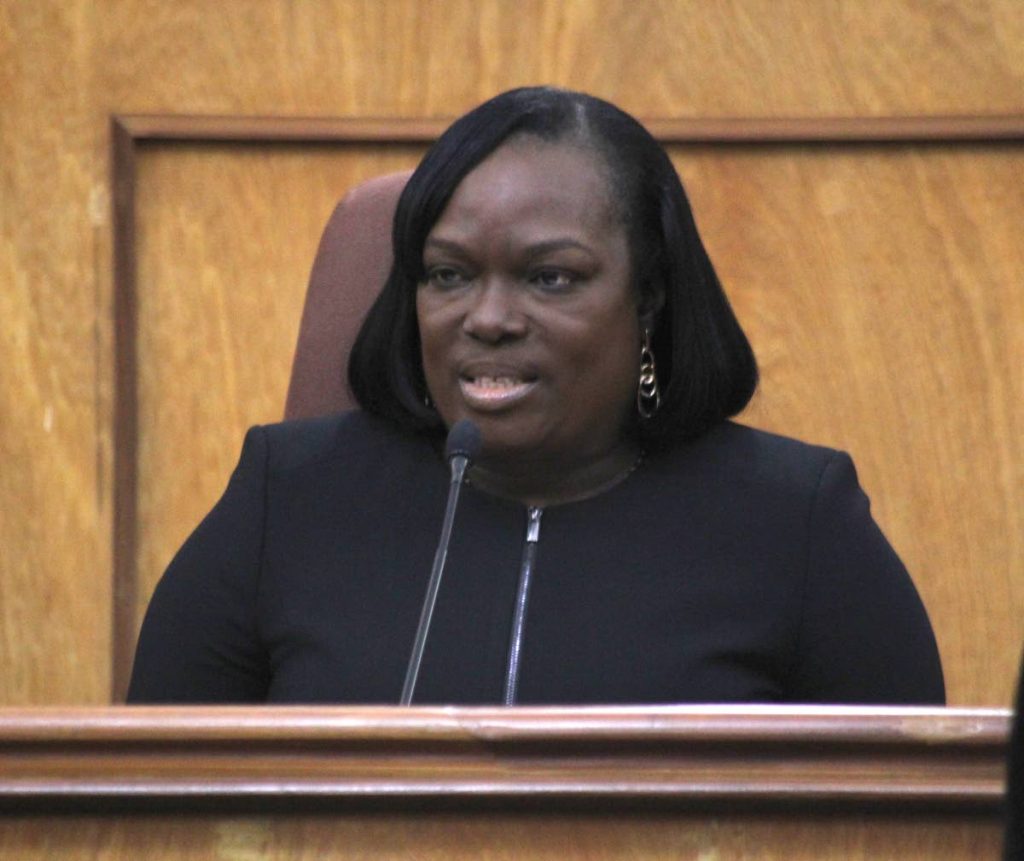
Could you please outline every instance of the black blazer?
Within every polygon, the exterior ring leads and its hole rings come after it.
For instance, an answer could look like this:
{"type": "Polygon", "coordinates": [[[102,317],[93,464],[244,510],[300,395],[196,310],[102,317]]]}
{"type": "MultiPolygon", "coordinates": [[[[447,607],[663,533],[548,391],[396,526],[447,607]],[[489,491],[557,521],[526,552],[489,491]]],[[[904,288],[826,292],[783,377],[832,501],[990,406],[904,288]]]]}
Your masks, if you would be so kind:
{"type": "MultiPolygon", "coordinates": [[[[944,689],[936,645],[925,610],[905,569],[873,521],[849,456],[726,422],[692,443],[646,458],[628,478],[604,494],[544,510],[525,625],[518,701],[524,703],[943,703],[944,689]]],[[[440,527],[447,488],[447,469],[432,444],[357,411],[340,416],[253,428],[224,496],[180,550],[156,589],[140,637],[129,695],[132,702],[254,702],[395,703],[399,696],[440,527]]],[[[463,494],[417,690],[417,703],[495,703],[501,699],[514,597],[525,536],[526,510],[518,504],[489,496],[469,485],[463,494]]]]}

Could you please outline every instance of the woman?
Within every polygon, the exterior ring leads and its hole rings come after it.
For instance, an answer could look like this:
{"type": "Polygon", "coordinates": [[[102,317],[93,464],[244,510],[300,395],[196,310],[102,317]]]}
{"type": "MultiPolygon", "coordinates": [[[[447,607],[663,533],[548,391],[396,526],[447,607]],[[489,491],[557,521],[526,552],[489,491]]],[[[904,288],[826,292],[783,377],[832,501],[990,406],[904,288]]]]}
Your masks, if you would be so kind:
{"type": "Polygon", "coordinates": [[[444,508],[448,472],[439,451],[448,427],[467,417],[479,427],[483,442],[462,497],[414,701],[440,703],[782,702],[941,703],[945,692],[931,627],[911,580],[873,521],[848,456],[731,424],[757,386],[755,359],[702,246],[681,183],[664,151],[636,121],[610,104],[578,93],[530,87],[502,94],[458,120],[428,153],[402,193],[394,219],[392,272],[360,332],[350,360],[350,383],[362,412],[251,430],[226,494],[178,554],[156,590],[140,639],[129,697],[130,701],[396,702],[402,687],[444,508]],[[529,546],[534,559],[528,591],[520,587],[520,562],[529,546]],[[516,602],[526,609],[512,629],[516,602]]]}

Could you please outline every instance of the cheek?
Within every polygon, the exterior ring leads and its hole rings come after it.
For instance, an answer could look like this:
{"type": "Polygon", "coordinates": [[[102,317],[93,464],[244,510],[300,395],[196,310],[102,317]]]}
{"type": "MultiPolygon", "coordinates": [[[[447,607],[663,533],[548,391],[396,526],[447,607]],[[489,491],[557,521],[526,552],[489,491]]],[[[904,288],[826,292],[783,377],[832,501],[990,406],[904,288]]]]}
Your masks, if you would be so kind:
{"type": "Polygon", "coordinates": [[[432,328],[428,325],[423,325],[422,317],[418,315],[418,322],[420,346],[420,360],[424,381],[431,399],[436,403],[437,399],[437,383],[439,360],[437,348],[437,339],[432,328]]]}
{"type": "Polygon", "coordinates": [[[639,371],[640,332],[638,325],[624,324],[621,317],[609,321],[607,325],[582,340],[575,358],[577,390],[581,396],[584,389],[587,395],[578,400],[576,407],[587,411],[613,415],[622,415],[632,402],[639,371]]]}
{"type": "Polygon", "coordinates": [[[424,379],[430,397],[434,405],[448,424],[452,422],[452,393],[448,374],[450,346],[454,343],[450,323],[446,315],[442,313],[428,301],[424,301],[417,296],[417,321],[420,343],[420,357],[424,379]]]}
{"type": "Polygon", "coordinates": [[[417,297],[417,321],[424,372],[429,374],[432,368],[443,356],[446,339],[439,315],[436,310],[431,308],[429,303],[417,297]]]}
{"type": "Polygon", "coordinates": [[[632,402],[638,381],[639,365],[639,349],[640,337],[639,332],[626,331],[619,333],[617,337],[606,345],[604,354],[606,358],[603,368],[603,384],[607,391],[606,396],[611,406],[622,405],[623,409],[632,402]]]}
{"type": "Polygon", "coordinates": [[[636,309],[634,303],[625,301],[608,315],[595,348],[598,359],[605,373],[613,375],[613,379],[621,383],[625,377],[632,379],[634,368],[638,368],[641,337],[640,325],[636,317],[636,309]]]}

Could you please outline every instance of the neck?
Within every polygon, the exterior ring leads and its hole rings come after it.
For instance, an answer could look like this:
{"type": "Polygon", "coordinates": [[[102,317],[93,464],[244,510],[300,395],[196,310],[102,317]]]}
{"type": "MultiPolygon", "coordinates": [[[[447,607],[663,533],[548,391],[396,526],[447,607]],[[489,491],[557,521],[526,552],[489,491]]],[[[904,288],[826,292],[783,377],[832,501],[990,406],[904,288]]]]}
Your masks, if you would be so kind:
{"type": "Polygon", "coordinates": [[[624,442],[613,450],[592,458],[585,458],[572,462],[565,458],[507,459],[484,457],[469,470],[470,481],[476,487],[493,495],[518,501],[530,507],[544,507],[589,498],[612,488],[631,474],[640,460],[641,450],[633,443],[624,442]]]}

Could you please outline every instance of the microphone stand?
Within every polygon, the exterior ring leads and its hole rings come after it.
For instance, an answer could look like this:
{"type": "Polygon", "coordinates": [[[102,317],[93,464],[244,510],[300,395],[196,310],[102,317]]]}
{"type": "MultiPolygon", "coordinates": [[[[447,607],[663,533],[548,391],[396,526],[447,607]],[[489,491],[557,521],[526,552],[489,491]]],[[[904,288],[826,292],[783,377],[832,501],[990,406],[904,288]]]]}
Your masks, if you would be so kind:
{"type": "Polygon", "coordinates": [[[456,423],[449,433],[446,443],[446,455],[449,461],[451,474],[446,508],[439,542],[436,550],[430,577],[401,694],[400,705],[407,706],[411,704],[422,660],[428,633],[445,564],[457,505],[462,484],[468,467],[480,444],[480,432],[472,422],[464,419],[456,423]]]}

